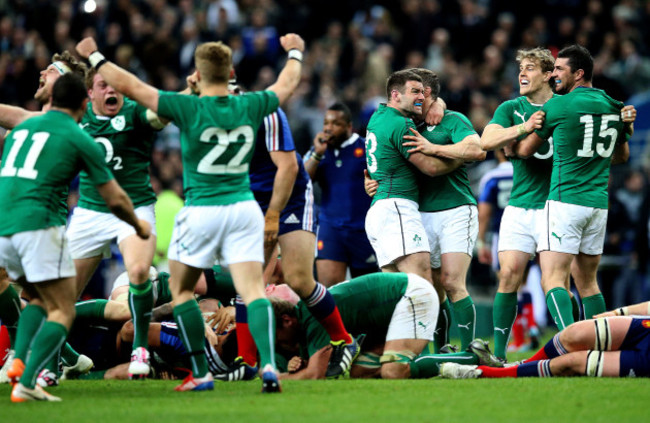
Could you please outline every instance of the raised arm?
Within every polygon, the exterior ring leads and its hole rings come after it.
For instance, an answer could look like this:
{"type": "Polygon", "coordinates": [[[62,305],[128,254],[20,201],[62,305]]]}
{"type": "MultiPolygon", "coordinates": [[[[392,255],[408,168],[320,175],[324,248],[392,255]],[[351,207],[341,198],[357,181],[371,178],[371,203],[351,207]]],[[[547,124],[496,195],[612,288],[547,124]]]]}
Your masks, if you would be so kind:
{"type": "Polygon", "coordinates": [[[141,81],[133,74],[106,60],[104,56],[98,51],[97,44],[93,38],[89,37],[84,39],[77,44],[76,49],[80,56],[88,59],[92,66],[101,74],[108,84],[115,88],[117,91],[134,100],[145,107],[156,113],[158,112],[158,102],[159,94],[156,88],[141,81]]]}
{"type": "Polygon", "coordinates": [[[288,53],[288,59],[284,67],[280,73],[276,82],[267,89],[274,92],[278,97],[280,104],[287,100],[291,95],[300,82],[304,47],[304,41],[299,35],[290,33],[280,38],[280,42],[282,46],[288,53]]]}
{"type": "Polygon", "coordinates": [[[0,126],[6,129],[12,129],[16,126],[21,123],[25,120],[32,117],[37,116],[42,114],[42,112],[29,111],[20,107],[3,104],[0,104],[0,126]]]}

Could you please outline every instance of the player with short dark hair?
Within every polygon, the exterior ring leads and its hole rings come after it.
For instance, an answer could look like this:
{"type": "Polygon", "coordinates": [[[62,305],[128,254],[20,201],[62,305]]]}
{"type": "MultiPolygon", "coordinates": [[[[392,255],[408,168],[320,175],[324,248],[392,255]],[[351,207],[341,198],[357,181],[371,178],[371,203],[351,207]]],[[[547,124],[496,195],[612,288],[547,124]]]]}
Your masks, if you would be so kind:
{"type": "MultiPolygon", "coordinates": [[[[466,279],[478,231],[478,215],[475,198],[470,187],[465,162],[485,160],[485,152],[480,148],[479,139],[468,118],[457,112],[446,110],[439,125],[427,125],[423,121],[419,127],[419,132],[413,129],[404,138],[409,153],[419,152],[445,162],[447,170],[433,177],[418,173],[419,209],[430,247],[430,266],[434,284],[441,299],[449,297],[443,301],[434,343],[437,351],[448,342],[448,327],[451,322],[449,318],[452,311],[460,333],[462,351],[467,348],[475,336],[476,310],[472,299],[466,288],[466,279]]],[[[427,114],[438,98],[440,87],[436,74],[429,69],[411,69],[422,78],[425,91],[425,102],[423,106],[423,116],[427,114]]]]}
{"type": "Polygon", "coordinates": [[[315,136],[312,147],[305,157],[305,167],[311,178],[319,184],[322,193],[319,214],[316,267],[319,281],[328,287],[345,280],[347,267],[354,278],[378,270],[375,254],[368,240],[364,226],[365,217],[372,199],[365,195],[363,180],[366,167],[365,154],[365,139],[352,132],[352,119],[350,110],[345,104],[338,102],[328,107],[325,113],[322,131],[315,136]]]}
{"type": "MultiPolygon", "coordinates": [[[[41,318],[41,328],[33,341],[31,353],[26,363],[20,358],[15,358],[7,375],[16,383],[13,389],[11,398],[15,403],[33,400],[56,401],[61,399],[48,394],[36,385],[36,379],[42,367],[56,354],[64,343],[73,320],[75,295],[74,280],[75,273],[65,237],[65,220],[61,215],[57,196],[51,194],[67,186],[81,169],[86,171],[113,213],[134,227],[138,236],[146,239],[151,231],[148,223],[138,220],[134,213],[132,204],[125,192],[121,189],[105,165],[101,152],[92,139],[83,133],[77,125],[85,110],[87,99],[83,82],[79,76],[70,74],[59,77],[52,89],[52,108],[43,115],[29,119],[16,127],[5,145],[0,173],[0,192],[12,200],[11,204],[5,204],[0,225],[0,265],[7,268],[10,278],[19,280],[32,299],[30,306],[41,318]],[[75,99],[78,103],[72,108],[66,107],[74,104],[75,99]]],[[[19,322],[18,333],[23,329],[19,322]]]]}
{"type": "Polygon", "coordinates": [[[538,248],[542,273],[542,284],[547,296],[547,303],[558,328],[562,329],[574,322],[571,300],[564,284],[571,272],[583,302],[586,319],[605,311],[605,302],[597,283],[596,275],[603,247],[608,209],[608,185],[610,165],[627,161],[629,154],[627,139],[633,132],[633,125],[620,119],[624,104],[611,98],[603,91],[592,86],[591,76],[593,59],[587,50],[580,46],[570,46],[560,51],[551,76],[555,81],[555,91],[564,95],[551,98],[543,107],[544,121],[542,126],[523,140],[516,142],[513,148],[520,157],[531,157],[548,138],[553,137],[553,164],[549,194],[544,209],[538,248]]]}
{"type": "Polygon", "coordinates": [[[415,168],[431,177],[449,171],[447,164],[442,160],[419,153],[411,154],[408,147],[403,145],[405,135],[410,134],[409,128],[415,129],[414,117],[422,115],[425,92],[422,82],[422,78],[411,70],[401,70],[390,75],[386,83],[388,104],[381,104],[368,123],[366,139],[366,159],[369,176],[379,184],[366,217],[366,232],[376,254],[379,266],[384,271],[392,272],[399,271],[414,273],[431,282],[429,245],[418,209],[419,190],[415,168]]]}

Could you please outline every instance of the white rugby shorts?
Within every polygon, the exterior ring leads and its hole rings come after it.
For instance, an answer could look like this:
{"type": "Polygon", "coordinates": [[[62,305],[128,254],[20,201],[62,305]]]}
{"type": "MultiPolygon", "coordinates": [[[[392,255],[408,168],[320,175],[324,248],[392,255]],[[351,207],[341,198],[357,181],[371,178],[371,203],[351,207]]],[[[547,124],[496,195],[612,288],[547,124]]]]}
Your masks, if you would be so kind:
{"type": "Polygon", "coordinates": [[[408,283],[407,288],[401,300],[397,303],[389,324],[386,339],[388,341],[403,339],[423,339],[432,341],[437,322],[439,310],[439,301],[438,296],[432,285],[420,276],[413,274],[408,274],[408,283]]]}
{"type": "Polygon", "coordinates": [[[196,268],[207,269],[212,267],[218,259],[224,265],[250,261],[263,262],[264,217],[258,204],[252,200],[227,205],[215,206],[184,206],[177,215],[168,254],[168,258],[196,268]]]}
{"type": "Polygon", "coordinates": [[[504,210],[501,221],[499,233],[498,251],[519,251],[530,254],[532,259],[536,252],[539,240],[541,222],[544,215],[543,209],[527,209],[511,206],[507,206],[504,210]]]}
{"type": "Polygon", "coordinates": [[[464,253],[471,257],[474,249],[478,234],[478,213],[476,205],[462,205],[451,209],[435,212],[422,212],[421,217],[429,240],[431,259],[431,267],[436,269],[441,267],[441,255],[449,253],[464,253]]]}
{"type": "MultiPolygon", "coordinates": [[[[130,225],[111,213],[100,212],[79,207],[75,207],[67,232],[72,259],[80,259],[94,257],[101,255],[105,258],[111,257],[110,246],[113,239],[117,239],[118,246],[126,238],[137,233],[135,229],[130,225]]],[[[155,204],[137,207],[134,212],[138,218],[147,221],[151,226],[152,235],[156,236],[155,215],[155,204]]]]}
{"type": "Polygon", "coordinates": [[[418,204],[413,201],[401,198],[377,200],[371,207],[366,215],[365,226],[367,236],[376,254],[379,267],[392,264],[396,259],[416,253],[429,251],[429,245],[424,227],[418,209],[418,204]]]}
{"type": "Polygon", "coordinates": [[[15,280],[22,276],[29,282],[34,283],[76,276],[75,268],[70,253],[65,233],[65,226],[56,226],[48,228],[32,231],[21,232],[7,237],[0,237],[0,266],[5,268],[10,278],[15,280]]]}
{"type": "Polygon", "coordinates": [[[548,200],[543,211],[544,215],[541,221],[540,239],[537,251],[549,251],[567,253],[576,255],[580,253],[591,255],[602,255],[605,236],[608,210],[577,205],[548,200]]]}

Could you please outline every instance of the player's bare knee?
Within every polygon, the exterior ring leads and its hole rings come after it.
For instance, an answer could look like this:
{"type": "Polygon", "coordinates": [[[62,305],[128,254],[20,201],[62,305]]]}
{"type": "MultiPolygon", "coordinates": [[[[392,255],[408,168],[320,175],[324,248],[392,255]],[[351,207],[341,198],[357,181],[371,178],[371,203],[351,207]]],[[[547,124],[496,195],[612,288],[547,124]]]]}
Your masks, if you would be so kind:
{"type": "Polygon", "coordinates": [[[129,342],[133,339],[134,335],[134,326],[132,321],[127,321],[122,327],[120,331],[120,335],[122,340],[129,342]]]}
{"type": "Polygon", "coordinates": [[[410,369],[408,364],[398,363],[386,363],[381,366],[381,370],[380,374],[382,379],[403,379],[408,378],[410,369]]]}
{"type": "Polygon", "coordinates": [[[149,277],[149,270],[150,266],[145,263],[132,263],[127,270],[130,282],[137,284],[141,284],[145,282],[149,277]]]}
{"type": "Polygon", "coordinates": [[[519,288],[522,282],[523,272],[520,268],[519,270],[516,265],[513,266],[503,266],[499,272],[499,290],[505,292],[516,292],[519,288]]]}

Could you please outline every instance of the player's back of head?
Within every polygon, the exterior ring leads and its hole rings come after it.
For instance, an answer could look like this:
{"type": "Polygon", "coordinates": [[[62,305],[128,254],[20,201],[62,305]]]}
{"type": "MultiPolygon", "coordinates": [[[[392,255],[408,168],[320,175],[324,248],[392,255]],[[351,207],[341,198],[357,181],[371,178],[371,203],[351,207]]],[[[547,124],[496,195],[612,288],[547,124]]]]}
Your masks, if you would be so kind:
{"type": "Polygon", "coordinates": [[[558,54],[558,58],[564,58],[568,59],[568,64],[572,72],[575,72],[581,68],[584,72],[584,81],[591,81],[593,76],[594,59],[586,48],[576,44],[563,48],[558,54]]]}
{"type": "Polygon", "coordinates": [[[208,42],[199,45],[195,51],[195,64],[200,73],[202,78],[207,82],[211,84],[227,84],[230,78],[232,66],[232,53],[231,48],[221,42],[208,42]]]}
{"type": "Polygon", "coordinates": [[[408,81],[413,81],[422,82],[422,78],[410,69],[393,72],[387,79],[386,89],[387,99],[390,100],[392,91],[396,90],[402,94],[405,92],[405,86],[408,81]]]}
{"type": "Polygon", "coordinates": [[[77,74],[71,73],[67,73],[58,78],[55,83],[52,90],[52,105],[53,107],[77,110],[84,107],[84,100],[88,99],[86,88],[83,79],[77,74]]]}

